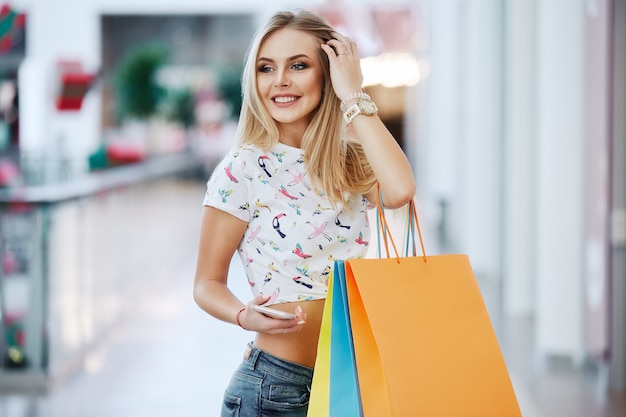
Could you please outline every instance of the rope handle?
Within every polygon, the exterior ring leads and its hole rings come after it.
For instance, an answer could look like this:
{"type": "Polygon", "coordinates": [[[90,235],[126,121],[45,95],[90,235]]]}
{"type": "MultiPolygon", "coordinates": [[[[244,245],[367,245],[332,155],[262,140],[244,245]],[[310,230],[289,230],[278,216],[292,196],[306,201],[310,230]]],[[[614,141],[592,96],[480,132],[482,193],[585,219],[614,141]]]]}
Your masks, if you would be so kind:
{"type": "MultiPolygon", "coordinates": [[[[407,223],[405,227],[406,237],[405,257],[409,257],[409,246],[411,243],[412,251],[412,256],[417,256],[416,236],[419,240],[423,261],[427,263],[427,257],[424,244],[416,207],[413,199],[406,205],[408,210],[407,223]]],[[[377,220],[378,242],[378,256],[382,257],[380,252],[381,248],[381,239],[384,245],[386,257],[390,259],[389,244],[390,241],[395,254],[395,258],[400,262],[400,255],[390,230],[388,224],[385,214],[382,198],[382,193],[379,184],[377,184],[377,220]]]]}

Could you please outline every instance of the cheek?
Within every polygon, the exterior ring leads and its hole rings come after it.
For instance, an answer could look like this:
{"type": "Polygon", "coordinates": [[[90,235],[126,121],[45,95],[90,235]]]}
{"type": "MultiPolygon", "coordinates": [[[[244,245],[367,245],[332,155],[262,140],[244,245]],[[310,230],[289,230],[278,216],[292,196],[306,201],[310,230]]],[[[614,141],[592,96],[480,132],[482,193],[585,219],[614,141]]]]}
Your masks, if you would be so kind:
{"type": "Polygon", "coordinates": [[[257,83],[257,89],[259,93],[262,93],[267,91],[269,83],[267,77],[257,77],[256,81],[257,83]]]}
{"type": "Polygon", "coordinates": [[[321,99],[321,97],[323,89],[323,83],[321,77],[315,77],[311,79],[310,79],[308,83],[308,90],[309,94],[315,95],[321,99]]]}

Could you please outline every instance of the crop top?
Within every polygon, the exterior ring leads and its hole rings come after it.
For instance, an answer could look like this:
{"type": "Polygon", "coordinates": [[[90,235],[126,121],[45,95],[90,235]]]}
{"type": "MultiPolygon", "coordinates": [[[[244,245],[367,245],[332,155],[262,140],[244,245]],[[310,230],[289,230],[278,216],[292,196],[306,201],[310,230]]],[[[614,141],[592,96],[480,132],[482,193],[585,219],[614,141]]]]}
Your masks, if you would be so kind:
{"type": "Polygon", "coordinates": [[[363,195],[351,195],[348,202],[349,209],[339,204],[333,207],[323,193],[316,191],[306,173],[302,150],[279,143],[270,150],[264,150],[252,145],[245,145],[233,150],[225,156],[215,169],[208,181],[203,205],[220,209],[248,223],[238,249],[253,295],[266,294],[272,295],[266,305],[325,298],[329,278],[335,259],[361,258],[367,253],[369,230],[367,211],[369,203],[363,195]]]}

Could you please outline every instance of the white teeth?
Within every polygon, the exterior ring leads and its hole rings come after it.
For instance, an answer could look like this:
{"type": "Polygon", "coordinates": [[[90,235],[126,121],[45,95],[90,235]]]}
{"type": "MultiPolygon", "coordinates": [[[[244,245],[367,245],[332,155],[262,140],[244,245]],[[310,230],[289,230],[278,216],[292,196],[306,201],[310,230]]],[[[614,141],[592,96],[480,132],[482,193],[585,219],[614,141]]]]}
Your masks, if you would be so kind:
{"type": "Polygon", "coordinates": [[[295,101],[297,98],[292,96],[290,97],[275,97],[274,100],[275,102],[280,103],[286,103],[295,101]]]}

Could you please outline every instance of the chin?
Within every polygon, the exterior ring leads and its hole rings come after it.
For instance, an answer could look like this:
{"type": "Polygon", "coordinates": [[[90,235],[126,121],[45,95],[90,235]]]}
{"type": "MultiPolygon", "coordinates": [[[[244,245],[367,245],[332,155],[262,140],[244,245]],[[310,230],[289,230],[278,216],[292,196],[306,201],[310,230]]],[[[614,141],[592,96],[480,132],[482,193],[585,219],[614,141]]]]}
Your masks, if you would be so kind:
{"type": "Polygon", "coordinates": [[[304,123],[308,124],[312,117],[309,115],[299,115],[295,117],[291,117],[283,115],[275,115],[271,117],[278,123],[283,124],[291,124],[304,123]]]}

